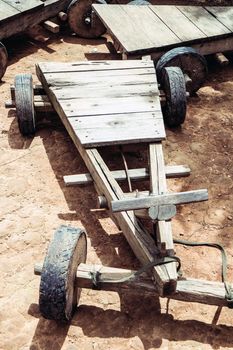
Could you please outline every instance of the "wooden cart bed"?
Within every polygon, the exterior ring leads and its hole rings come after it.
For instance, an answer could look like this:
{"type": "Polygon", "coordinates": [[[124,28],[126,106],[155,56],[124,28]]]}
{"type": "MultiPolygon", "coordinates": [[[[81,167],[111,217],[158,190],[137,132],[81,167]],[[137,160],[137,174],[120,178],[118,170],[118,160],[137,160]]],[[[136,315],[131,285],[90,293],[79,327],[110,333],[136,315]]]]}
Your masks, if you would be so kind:
{"type": "Polygon", "coordinates": [[[159,91],[154,66],[152,61],[141,61],[99,61],[93,62],[59,63],[50,62],[37,64],[37,73],[43,84],[49,88],[48,96],[57,102],[57,110],[58,114],[66,118],[70,126],[83,147],[94,147],[106,145],[143,142],[153,142],[160,141],[165,138],[165,132],[162,114],[160,104],[159,91]]]}
{"type": "Polygon", "coordinates": [[[143,6],[121,5],[112,5],[94,4],[93,7],[96,13],[104,24],[114,40],[115,47],[121,51],[126,56],[153,54],[153,58],[160,56],[164,51],[179,46],[191,46],[195,48],[203,55],[233,50],[233,7],[212,7],[190,6],[179,6],[163,5],[157,6],[153,5],[143,6]]]}

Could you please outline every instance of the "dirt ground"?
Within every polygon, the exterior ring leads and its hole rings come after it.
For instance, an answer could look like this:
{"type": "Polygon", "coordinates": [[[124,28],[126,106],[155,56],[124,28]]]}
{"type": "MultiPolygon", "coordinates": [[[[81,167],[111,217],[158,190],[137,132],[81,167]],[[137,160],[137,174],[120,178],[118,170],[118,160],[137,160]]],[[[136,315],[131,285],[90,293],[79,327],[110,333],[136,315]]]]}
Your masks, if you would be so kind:
{"type": "MultiPolygon", "coordinates": [[[[0,216],[1,251],[0,260],[1,277],[0,322],[0,350],[29,350],[97,350],[208,349],[233,349],[233,310],[223,308],[219,314],[217,308],[212,306],[171,301],[166,310],[166,300],[134,293],[120,294],[83,289],[77,312],[69,325],[62,325],[41,318],[38,307],[39,277],[33,274],[34,263],[43,261],[47,247],[55,229],[62,224],[85,228],[88,235],[88,263],[97,263],[117,267],[137,268],[139,265],[123,235],[108,217],[107,213],[96,211],[96,193],[93,186],[66,188],[62,180],[64,175],[86,172],[86,168],[64,128],[58,123],[46,126],[41,125],[33,139],[22,138],[18,130],[15,111],[4,109],[4,102],[9,99],[9,86],[13,83],[15,74],[22,72],[32,73],[36,81],[34,66],[36,62],[49,60],[66,61],[114,58],[105,39],[94,41],[81,40],[74,36],[64,33],[50,39],[45,45],[23,37],[7,44],[10,57],[10,63],[0,88],[1,97],[0,112],[0,183],[1,187],[0,216]]],[[[233,65],[223,68],[212,64],[207,80],[197,95],[189,100],[187,120],[180,130],[167,130],[167,139],[163,145],[167,164],[188,164],[192,170],[191,177],[169,181],[169,190],[175,191],[208,188],[209,202],[178,207],[178,213],[173,221],[173,235],[177,238],[221,243],[226,249],[229,258],[228,279],[233,282],[233,184],[232,154],[233,150],[233,65]]],[[[182,269],[185,276],[214,280],[221,280],[221,258],[219,252],[210,248],[189,248],[177,245],[176,251],[182,262],[182,269]]],[[[130,167],[145,165],[145,152],[127,154],[130,167]]],[[[114,150],[109,150],[106,154],[112,168],[122,169],[120,155],[114,150]]]]}

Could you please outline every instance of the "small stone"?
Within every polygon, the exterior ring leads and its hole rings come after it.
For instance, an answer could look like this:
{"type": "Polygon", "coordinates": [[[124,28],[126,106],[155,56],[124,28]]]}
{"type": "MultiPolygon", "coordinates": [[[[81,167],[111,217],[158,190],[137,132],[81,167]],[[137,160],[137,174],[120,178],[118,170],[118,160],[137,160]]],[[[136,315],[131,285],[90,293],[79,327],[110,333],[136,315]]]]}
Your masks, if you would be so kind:
{"type": "Polygon", "coordinates": [[[227,218],[230,220],[232,220],[233,218],[230,214],[227,218]]]}

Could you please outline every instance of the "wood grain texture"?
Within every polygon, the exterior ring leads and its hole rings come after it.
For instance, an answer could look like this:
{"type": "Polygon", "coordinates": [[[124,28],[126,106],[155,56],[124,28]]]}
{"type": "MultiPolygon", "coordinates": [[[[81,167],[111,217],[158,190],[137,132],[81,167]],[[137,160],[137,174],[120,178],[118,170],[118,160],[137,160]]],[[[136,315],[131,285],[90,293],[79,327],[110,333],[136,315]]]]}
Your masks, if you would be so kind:
{"type": "Polygon", "coordinates": [[[209,11],[214,17],[231,31],[233,31],[233,7],[223,7],[219,6],[217,7],[205,7],[205,9],[209,11]]]}
{"type": "Polygon", "coordinates": [[[39,64],[40,69],[43,74],[46,81],[64,113],[68,119],[70,125],[75,132],[77,137],[83,146],[87,148],[113,144],[124,144],[129,143],[158,141],[165,138],[165,132],[160,102],[159,91],[153,61],[104,61],[91,64],[85,62],[63,63],[53,64],[47,62],[39,64]]]}

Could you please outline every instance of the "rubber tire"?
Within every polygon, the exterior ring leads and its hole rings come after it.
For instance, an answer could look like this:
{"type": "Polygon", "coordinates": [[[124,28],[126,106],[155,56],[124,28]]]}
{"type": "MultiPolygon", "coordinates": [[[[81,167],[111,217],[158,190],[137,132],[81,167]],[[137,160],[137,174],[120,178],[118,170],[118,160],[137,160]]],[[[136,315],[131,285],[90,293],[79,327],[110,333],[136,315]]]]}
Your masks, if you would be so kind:
{"type": "Polygon", "coordinates": [[[187,90],[192,96],[202,86],[206,78],[208,71],[207,63],[205,57],[197,52],[196,50],[190,47],[179,47],[171,50],[165,53],[158,61],[156,65],[156,71],[158,82],[161,83],[162,74],[163,68],[171,66],[176,66],[180,67],[184,74],[187,74],[192,80],[191,84],[187,85],[187,90]]]}
{"type": "Polygon", "coordinates": [[[68,19],[69,25],[72,31],[82,38],[95,39],[100,37],[106,33],[106,29],[104,25],[96,14],[94,17],[95,23],[92,25],[87,25],[84,20],[87,14],[91,15],[92,11],[92,3],[101,3],[103,4],[108,3],[104,0],[96,0],[98,1],[90,0],[72,0],[67,9],[68,19]]]}
{"type": "Polygon", "coordinates": [[[5,73],[7,66],[8,60],[8,56],[7,51],[4,45],[0,42],[0,82],[5,73]]]}
{"type": "Polygon", "coordinates": [[[20,74],[15,76],[15,102],[18,124],[20,132],[23,136],[29,136],[34,134],[36,130],[35,120],[34,99],[34,95],[32,75],[30,74],[20,74]]]}
{"type": "Polygon", "coordinates": [[[184,75],[179,67],[167,67],[163,69],[162,80],[162,87],[165,93],[166,98],[166,102],[165,106],[163,110],[164,121],[167,126],[172,127],[177,127],[184,123],[186,115],[186,89],[184,75]]]}
{"type": "Polygon", "coordinates": [[[127,4],[130,5],[151,5],[151,3],[147,1],[143,0],[135,0],[131,1],[127,4]]]}
{"type": "Polygon", "coordinates": [[[66,322],[71,319],[76,309],[81,290],[78,287],[75,281],[76,273],[78,265],[86,261],[87,248],[87,244],[85,231],[80,229],[62,225],[55,232],[54,237],[49,246],[47,254],[45,258],[42,270],[39,295],[39,308],[43,318],[66,322]]]}

